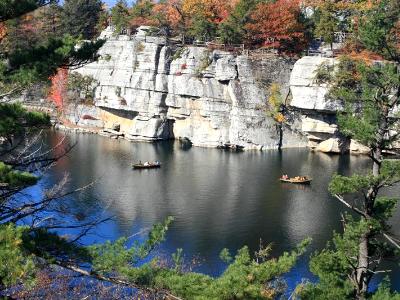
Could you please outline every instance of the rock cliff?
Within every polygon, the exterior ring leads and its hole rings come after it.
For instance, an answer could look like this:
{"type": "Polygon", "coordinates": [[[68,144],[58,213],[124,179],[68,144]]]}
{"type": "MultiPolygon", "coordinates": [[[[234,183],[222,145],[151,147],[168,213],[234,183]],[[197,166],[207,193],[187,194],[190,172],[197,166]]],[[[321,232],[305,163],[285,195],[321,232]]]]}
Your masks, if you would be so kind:
{"type": "Polygon", "coordinates": [[[315,71],[324,60],[333,64],[333,60],[315,57],[305,57],[297,61],[275,56],[256,57],[245,55],[237,55],[227,52],[192,46],[167,45],[164,38],[147,36],[144,28],[140,28],[135,37],[121,36],[114,37],[108,28],[103,34],[107,41],[100,51],[101,59],[78,70],[81,74],[94,76],[98,83],[95,94],[95,104],[98,109],[97,116],[107,129],[117,124],[128,140],[153,140],[175,138],[189,139],[194,145],[212,147],[228,144],[238,145],[248,149],[277,149],[279,137],[275,121],[267,114],[268,106],[269,88],[273,82],[279,85],[283,97],[287,99],[292,109],[289,126],[284,126],[283,147],[316,147],[320,142],[337,137],[337,127],[335,123],[335,111],[341,107],[339,103],[330,102],[325,96],[327,89],[314,83],[315,71]]]}

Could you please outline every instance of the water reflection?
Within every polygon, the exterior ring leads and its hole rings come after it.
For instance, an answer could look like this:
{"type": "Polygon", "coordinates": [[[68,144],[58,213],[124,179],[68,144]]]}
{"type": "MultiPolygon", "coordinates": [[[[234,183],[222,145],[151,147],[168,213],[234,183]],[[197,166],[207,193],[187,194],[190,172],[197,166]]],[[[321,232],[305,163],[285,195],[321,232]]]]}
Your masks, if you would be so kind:
{"type": "MultiPolygon", "coordinates": [[[[162,250],[169,252],[182,247],[188,256],[200,254],[206,261],[200,270],[210,274],[219,274],[223,269],[218,257],[219,250],[226,247],[235,250],[247,244],[254,250],[258,247],[260,237],[266,243],[273,243],[275,255],[290,249],[307,237],[314,238],[310,252],[323,246],[331,238],[333,229],[340,230],[340,204],[327,194],[327,186],[333,173],[348,174],[352,172],[361,172],[369,166],[369,160],[363,157],[335,156],[295,149],[281,151],[232,153],[213,149],[193,148],[183,150],[179,143],[170,142],[151,144],[112,140],[102,137],[86,135],[70,135],[70,140],[79,142],[71,154],[56,166],[44,184],[50,184],[67,171],[71,174],[71,187],[80,186],[97,179],[97,184],[84,195],[87,201],[101,201],[109,214],[117,216],[115,222],[101,229],[99,233],[106,238],[114,239],[122,235],[129,235],[162,220],[171,214],[175,219],[162,250]],[[307,175],[314,179],[310,187],[283,184],[277,180],[283,173],[290,176],[307,175]],[[162,169],[135,171],[131,167],[132,161],[162,161],[162,169]]],[[[299,267],[300,277],[307,275],[304,260],[299,267]]],[[[49,133],[47,138],[50,145],[59,133],[49,133]]]]}

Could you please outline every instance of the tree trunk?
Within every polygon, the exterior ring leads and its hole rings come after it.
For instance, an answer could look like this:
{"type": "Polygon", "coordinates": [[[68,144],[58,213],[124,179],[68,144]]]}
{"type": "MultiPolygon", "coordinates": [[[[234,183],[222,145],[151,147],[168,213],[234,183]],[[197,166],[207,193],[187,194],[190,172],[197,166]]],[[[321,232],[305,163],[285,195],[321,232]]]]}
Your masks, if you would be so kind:
{"type": "Polygon", "coordinates": [[[368,251],[368,232],[364,234],[363,234],[360,239],[358,259],[358,263],[357,270],[356,274],[357,290],[356,298],[361,300],[366,298],[366,294],[368,289],[368,279],[367,281],[368,275],[369,258],[368,251]]]}

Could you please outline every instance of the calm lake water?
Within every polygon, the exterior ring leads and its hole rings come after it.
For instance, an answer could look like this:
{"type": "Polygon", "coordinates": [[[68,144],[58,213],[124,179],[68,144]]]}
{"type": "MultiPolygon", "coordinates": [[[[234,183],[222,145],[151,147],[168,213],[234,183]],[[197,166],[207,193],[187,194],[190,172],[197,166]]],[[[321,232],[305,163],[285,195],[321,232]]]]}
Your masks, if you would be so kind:
{"type": "MultiPolygon", "coordinates": [[[[68,187],[80,187],[96,179],[95,186],[70,201],[100,204],[105,216],[114,215],[116,220],[99,227],[94,234],[85,238],[84,242],[89,244],[131,235],[172,215],[175,219],[159,252],[169,254],[183,247],[186,258],[199,257],[202,264],[194,270],[213,275],[221,274],[225,267],[218,257],[221,249],[226,248],[235,251],[247,244],[253,251],[257,249],[261,238],[264,243],[273,243],[273,255],[278,255],[293,248],[305,238],[311,237],[313,241],[307,253],[286,277],[291,288],[303,278],[314,279],[308,270],[308,260],[310,253],[322,248],[331,237],[333,230],[341,230],[340,215],[343,206],[328,194],[327,187],[333,173],[347,174],[366,170],[369,166],[368,158],[352,156],[332,156],[320,153],[312,153],[305,149],[284,150],[281,154],[277,151],[232,153],[215,149],[199,148],[183,149],[178,142],[144,143],[133,143],[123,140],[119,141],[93,135],[82,135],[68,134],[67,139],[78,144],[69,155],[61,160],[40,182],[40,186],[49,186],[61,178],[66,171],[72,177],[68,187]],[[284,173],[291,175],[308,175],[315,179],[310,187],[281,184],[277,179],[284,173]],[[160,160],[163,165],[161,169],[135,171],[130,167],[133,161],[151,161],[160,160]]],[[[44,139],[48,145],[55,145],[64,133],[47,132],[44,139]]],[[[393,285],[400,289],[400,270],[396,267],[391,277],[393,285]]],[[[394,231],[400,228],[400,214],[396,213],[393,219],[394,231]]],[[[84,214],[96,213],[85,208],[84,214]]]]}

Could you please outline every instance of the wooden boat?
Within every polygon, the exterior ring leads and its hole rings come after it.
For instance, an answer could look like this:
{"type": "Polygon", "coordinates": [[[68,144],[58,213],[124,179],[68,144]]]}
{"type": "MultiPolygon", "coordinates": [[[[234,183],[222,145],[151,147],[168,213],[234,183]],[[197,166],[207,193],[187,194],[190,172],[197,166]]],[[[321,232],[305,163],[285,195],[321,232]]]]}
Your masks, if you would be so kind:
{"type": "Polygon", "coordinates": [[[244,151],[244,146],[237,145],[235,144],[226,143],[217,146],[217,149],[233,151],[239,152],[244,151]]]}
{"type": "Polygon", "coordinates": [[[280,178],[280,181],[283,182],[295,184],[311,184],[312,179],[305,176],[302,176],[304,179],[293,177],[295,178],[280,178]]]}
{"type": "Polygon", "coordinates": [[[157,162],[153,162],[155,163],[142,164],[144,163],[133,164],[133,169],[150,169],[159,168],[161,167],[161,163],[157,162]]]}

